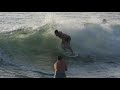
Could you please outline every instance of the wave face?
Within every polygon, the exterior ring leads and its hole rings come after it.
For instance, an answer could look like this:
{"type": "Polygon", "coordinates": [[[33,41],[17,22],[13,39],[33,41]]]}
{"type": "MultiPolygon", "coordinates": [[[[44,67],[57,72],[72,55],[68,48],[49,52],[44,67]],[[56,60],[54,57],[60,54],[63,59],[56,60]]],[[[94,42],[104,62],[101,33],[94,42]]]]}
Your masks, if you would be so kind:
{"type": "MultiPolygon", "coordinates": [[[[20,66],[27,68],[36,70],[36,72],[44,71],[47,72],[46,74],[50,74],[54,72],[53,67],[54,62],[55,62],[58,55],[63,55],[63,56],[70,61],[68,61],[73,68],[70,70],[76,69],[74,68],[82,63],[80,63],[81,57],[78,57],[77,60],[80,60],[75,62],[75,58],[71,58],[64,56],[63,51],[61,48],[61,40],[57,37],[54,34],[54,30],[58,29],[59,30],[71,36],[72,40],[71,41],[71,45],[74,51],[79,52],[80,55],[83,56],[87,57],[89,55],[90,57],[97,58],[98,56],[103,59],[106,59],[106,57],[112,57],[111,60],[113,60],[113,58],[119,57],[120,51],[120,25],[119,23],[111,22],[113,23],[106,22],[108,23],[104,24],[99,21],[101,19],[95,19],[97,18],[91,19],[92,18],[86,20],[87,16],[83,18],[82,14],[84,15],[84,13],[82,13],[80,19],[79,13],[78,15],[77,13],[75,18],[73,13],[70,17],[68,14],[63,15],[65,16],[64,17],[60,16],[58,16],[59,13],[54,14],[51,15],[47,14],[46,16],[39,27],[35,28],[31,27],[20,27],[17,29],[6,31],[0,33],[0,48],[5,52],[9,59],[7,61],[14,63],[14,65],[20,66]]],[[[73,76],[75,75],[70,73],[72,72],[69,72],[70,76],[73,75],[73,76]]],[[[91,58],[87,58],[88,61],[91,58]]],[[[45,73],[41,73],[43,74],[45,75],[45,73]]],[[[1,58],[3,58],[2,55],[1,58]]],[[[77,69],[79,68],[78,66],[77,69]]]]}

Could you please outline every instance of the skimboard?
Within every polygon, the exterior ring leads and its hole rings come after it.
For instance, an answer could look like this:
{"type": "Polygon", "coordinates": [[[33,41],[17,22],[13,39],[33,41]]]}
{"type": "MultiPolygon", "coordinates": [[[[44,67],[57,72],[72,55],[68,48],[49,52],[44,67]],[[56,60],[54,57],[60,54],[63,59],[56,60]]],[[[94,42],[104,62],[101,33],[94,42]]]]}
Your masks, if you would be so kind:
{"type": "Polygon", "coordinates": [[[73,55],[71,55],[71,52],[65,52],[64,55],[68,57],[77,57],[79,54],[76,52],[75,51],[73,55]]]}

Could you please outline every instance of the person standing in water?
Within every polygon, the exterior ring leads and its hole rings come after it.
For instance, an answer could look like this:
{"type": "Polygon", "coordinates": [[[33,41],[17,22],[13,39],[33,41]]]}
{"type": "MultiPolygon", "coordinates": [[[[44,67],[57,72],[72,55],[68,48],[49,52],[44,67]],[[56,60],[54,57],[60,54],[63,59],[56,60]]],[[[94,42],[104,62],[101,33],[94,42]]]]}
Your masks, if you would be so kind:
{"type": "Polygon", "coordinates": [[[74,54],[74,53],[70,45],[71,37],[68,35],[61,32],[62,31],[55,30],[54,32],[56,36],[60,38],[61,40],[62,38],[62,42],[61,45],[62,49],[66,52],[68,48],[70,50],[72,55],[74,54]]]}
{"type": "Polygon", "coordinates": [[[54,65],[54,67],[55,73],[54,78],[66,78],[65,70],[66,72],[67,70],[67,66],[62,56],[58,56],[58,58],[54,65]]]}

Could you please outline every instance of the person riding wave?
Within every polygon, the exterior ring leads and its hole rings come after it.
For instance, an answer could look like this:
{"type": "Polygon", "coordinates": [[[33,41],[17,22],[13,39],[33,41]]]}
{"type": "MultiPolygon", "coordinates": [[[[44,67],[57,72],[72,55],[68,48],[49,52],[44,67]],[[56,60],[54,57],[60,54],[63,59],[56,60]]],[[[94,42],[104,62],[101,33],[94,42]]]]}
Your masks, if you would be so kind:
{"type": "Polygon", "coordinates": [[[66,52],[68,48],[70,50],[72,55],[74,54],[74,53],[70,45],[71,37],[68,35],[63,33],[63,32],[56,30],[54,32],[56,36],[60,38],[61,39],[62,39],[61,45],[62,49],[66,52]]]}

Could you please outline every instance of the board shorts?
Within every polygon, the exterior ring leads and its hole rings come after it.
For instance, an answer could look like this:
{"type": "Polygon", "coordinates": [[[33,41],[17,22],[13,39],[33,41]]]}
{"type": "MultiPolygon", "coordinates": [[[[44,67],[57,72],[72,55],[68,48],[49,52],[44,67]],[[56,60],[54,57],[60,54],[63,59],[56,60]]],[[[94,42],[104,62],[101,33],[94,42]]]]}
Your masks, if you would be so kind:
{"type": "Polygon", "coordinates": [[[56,75],[55,73],[54,78],[66,78],[66,74],[61,72],[56,72],[56,75]]]}

